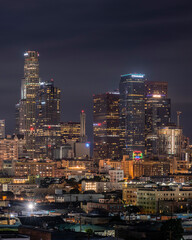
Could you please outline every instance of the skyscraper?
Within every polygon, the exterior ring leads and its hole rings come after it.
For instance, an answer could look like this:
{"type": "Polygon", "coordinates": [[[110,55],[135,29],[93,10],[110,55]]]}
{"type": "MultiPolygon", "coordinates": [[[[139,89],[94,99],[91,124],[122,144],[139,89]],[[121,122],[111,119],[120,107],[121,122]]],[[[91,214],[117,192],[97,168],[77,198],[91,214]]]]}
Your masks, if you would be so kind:
{"type": "Polygon", "coordinates": [[[80,142],[85,143],[87,141],[86,130],[86,115],[84,110],[82,110],[80,114],[80,142]]]}
{"type": "Polygon", "coordinates": [[[94,158],[97,160],[109,158],[115,159],[120,157],[119,138],[120,131],[119,124],[119,92],[115,91],[113,92],[109,92],[102,94],[98,94],[93,96],[94,107],[93,112],[93,121],[94,143],[94,158]]]}
{"type": "Polygon", "coordinates": [[[145,138],[144,134],[145,126],[145,108],[144,110],[145,101],[144,97],[145,92],[145,88],[144,84],[145,74],[126,74],[121,76],[120,85],[119,84],[120,96],[120,124],[121,128],[123,153],[129,155],[130,159],[134,159],[136,155],[142,157],[144,153],[145,147],[145,138]]]}
{"type": "Polygon", "coordinates": [[[158,129],[158,153],[159,155],[163,155],[172,156],[181,157],[182,140],[183,134],[182,128],[177,126],[174,124],[169,124],[166,126],[164,126],[158,129]]]}
{"type": "Polygon", "coordinates": [[[35,140],[35,149],[36,147],[35,156],[37,158],[44,158],[48,157],[51,158],[53,154],[53,149],[57,146],[55,145],[60,145],[61,141],[61,137],[60,116],[60,89],[55,87],[54,85],[54,81],[52,79],[51,81],[45,82],[41,82],[40,85],[39,89],[37,93],[36,104],[36,117],[35,140]]]}
{"type": "Polygon", "coordinates": [[[80,122],[62,122],[61,125],[61,133],[63,145],[64,143],[73,142],[77,142],[80,138],[80,122]]]}
{"type": "Polygon", "coordinates": [[[148,155],[153,154],[157,154],[158,132],[158,128],[166,125],[170,122],[171,114],[171,101],[168,97],[168,86],[167,82],[152,82],[146,81],[145,84],[145,134],[146,154],[148,155]]]}
{"type": "Polygon", "coordinates": [[[37,101],[36,107],[37,105],[36,112],[37,126],[50,125],[56,125],[60,123],[60,93],[61,93],[60,89],[54,86],[54,82],[55,81],[51,80],[47,82],[41,82],[40,85],[39,89],[37,93],[37,98],[36,103],[37,101]]]}
{"type": "Polygon", "coordinates": [[[25,115],[26,113],[25,120],[25,127],[26,135],[30,135],[31,129],[31,128],[35,128],[36,118],[36,103],[37,95],[39,88],[40,84],[39,71],[39,56],[38,52],[34,51],[26,51],[24,54],[25,59],[24,64],[24,78],[22,81],[21,93],[21,97],[22,101],[24,98],[25,102],[25,115]]]}
{"type": "Polygon", "coordinates": [[[3,139],[5,138],[5,120],[0,120],[0,138],[3,139]]]}
{"type": "Polygon", "coordinates": [[[148,97],[150,97],[154,95],[161,95],[163,97],[167,98],[168,96],[168,84],[167,82],[155,81],[145,81],[145,95],[148,97]]]}
{"type": "Polygon", "coordinates": [[[36,105],[37,95],[39,88],[40,84],[39,71],[39,56],[38,52],[34,51],[26,51],[24,54],[24,78],[22,79],[21,88],[21,99],[19,103],[19,105],[17,105],[17,110],[19,117],[19,124],[17,124],[17,127],[19,127],[19,133],[24,134],[26,139],[26,143],[27,151],[29,156],[32,157],[34,156],[35,146],[35,141],[34,134],[36,122],[36,105]]]}

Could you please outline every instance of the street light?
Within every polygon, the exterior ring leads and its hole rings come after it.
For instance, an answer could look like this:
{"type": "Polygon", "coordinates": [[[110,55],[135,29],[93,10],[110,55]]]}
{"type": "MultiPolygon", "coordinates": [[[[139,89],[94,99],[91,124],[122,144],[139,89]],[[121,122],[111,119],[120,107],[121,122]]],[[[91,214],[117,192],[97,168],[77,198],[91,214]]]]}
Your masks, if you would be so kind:
{"type": "Polygon", "coordinates": [[[35,208],[35,204],[31,202],[31,203],[28,204],[28,208],[30,211],[32,216],[33,210],[35,208]]]}
{"type": "Polygon", "coordinates": [[[28,208],[32,211],[34,208],[35,207],[33,203],[29,203],[28,206],[28,208]]]}

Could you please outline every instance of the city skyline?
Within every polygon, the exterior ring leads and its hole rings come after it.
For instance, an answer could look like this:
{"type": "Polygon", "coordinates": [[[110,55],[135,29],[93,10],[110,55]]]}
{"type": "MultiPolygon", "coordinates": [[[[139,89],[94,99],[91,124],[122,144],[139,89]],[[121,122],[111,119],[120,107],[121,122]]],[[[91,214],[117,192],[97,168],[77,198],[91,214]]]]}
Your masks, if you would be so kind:
{"type": "MultiPolygon", "coordinates": [[[[89,141],[93,141],[93,136],[92,138],[93,132],[93,125],[92,127],[93,119],[93,113],[92,106],[90,107],[88,107],[88,120],[87,126],[88,138],[89,141]]],[[[74,112],[73,115],[78,115],[74,117],[76,118],[70,119],[69,117],[65,118],[65,116],[63,119],[63,115],[67,115],[68,116],[65,112],[61,111],[61,122],[64,121],[64,122],[71,121],[71,122],[78,121],[78,117],[79,113],[74,112]]],[[[15,121],[14,119],[13,126],[10,127],[10,122],[8,121],[9,123],[7,127],[6,122],[7,122],[5,119],[6,134],[9,134],[14,132],[15,130],[15,121]],[[9,130],[8,128],[9,126],[9,130]]],[[[171,104],[173,111],[171,112],[171,121],[176,123],[176,111],[179,108],[175,105],[174,107],[174,104],[171,104]],[[175,109],[175,112],[173,112],[174,111],[175,109]]],[[[41,78],[41,76],[40,75],[40,80],[41,82],[50,81],[55,81],[52,78],[47,80],[41,78]]],[[[151,83],[156,82],[152,80],[147,78],[146,74],[146,79],[149,83],[150,81],[153,82],[151,83]]],[[[182,116],[181,119],[181,125],[184,121],[185,122],[184,116],[182,116]]],[[[188,135],[185,135],[190,138],[191,134],[188,131],[188,135]]],[[[97,94],[104,94],[104,90],[103,93],[102,93],[102,89],[99,93],[95,93],[97,94]]],[[[92,99],[91,97],[89,104],[86,104],[89,105],[91,101],[91,104],[93,104],[92,99]]],[[[183,127],[185,133],[186,126],[184,125],[185,126],[180,125],[183,127]]],[[[132,74],[140,74],[139,72],[135,72],[132,74]]],[[[159,81],[160,83],[164,83],[166,81],[159,81]]],[[[120,79],[124,75],[120,74],[120,79]]],[[[22,78],[21,80],[21,90],[22,88],[22,78]]],[[[116,89],[115,91],[118,90],[118,85],[116,89]]],[[[85,106],[84,110],[85,109],[87,109],[87,106],[85,106]]],[[[61,110],[62,108],[62,101],[61,103],[61,110]]],[[[62,94],[61,93],[61,98],[63,98],[62,94]]],[[[26,50],[24,53],[24,57],[25,57],[25,54],[26,50]]],[[[22,96],[22,90],[21,92],[21,98],[22,96]]],[[[96,95],[95,94],[94,92],[94,94],[92,96],[96,95]]],[[[69,116],[72,114],[72,113],[70,113],[69,116]]],[[[180,110],[182,108],[181,106],[180,110]]],[[[32,50],[27,50],[30,51],[32,50]]],[[[39,52],[38,54],[40,55],[39,52]]],[[[169,90],[170,92],[170,87],[169,90]]],[[[173,101],[174,103],[174,98],[173,101]]],[[[24,58],[22,59],[24,60],[24,58]]],[[[125,75],[127,75],[126,73],[125,75]]],[[[107,94],[107,91],[106,92],[107,94]]]]}
{"type": "Polygon", "coordinates": [[[8,0],[1,3],[0,12],[0,79],[1,83],[0,94],[0,224],[0,239],[52,240],[119,239],[125,240],[136,239],[157,240],[192,239],[192,131],[191,127],[192,109],[191,79],[192,73],[191,63],[192,59],[192,2],[188,0],[163,0],[159,1],[149,0],[80,0],[35,0],[31,1],[21,0],[8,0]]]}

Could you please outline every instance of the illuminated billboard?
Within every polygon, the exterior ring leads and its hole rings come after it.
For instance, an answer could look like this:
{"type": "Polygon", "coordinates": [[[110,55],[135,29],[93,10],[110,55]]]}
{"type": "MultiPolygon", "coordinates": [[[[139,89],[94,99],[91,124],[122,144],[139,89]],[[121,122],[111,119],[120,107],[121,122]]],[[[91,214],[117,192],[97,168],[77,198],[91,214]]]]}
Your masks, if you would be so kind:
{"type": "Polygon", "coordinates": [[[143,159],[143,153],[140,151],[133,151],[133,159],[135,160],[139,160],[143,159]]]}

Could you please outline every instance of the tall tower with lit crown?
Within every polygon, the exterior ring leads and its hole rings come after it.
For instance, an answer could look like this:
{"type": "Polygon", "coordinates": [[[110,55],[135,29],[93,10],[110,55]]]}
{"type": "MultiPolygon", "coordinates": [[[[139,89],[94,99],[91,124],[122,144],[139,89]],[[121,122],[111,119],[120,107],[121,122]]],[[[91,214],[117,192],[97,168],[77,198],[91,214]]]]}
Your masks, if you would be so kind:
{"type": "Polygon", "coordinates": [[[22,91],[21,98],[26,100],[26,132],[30,133],[31,129],[35,127],[36,117],[36,103],[37,93],[39,89],[40,85],[39,70],[39,56],[38,52],[34,51],[28,51],[24,53],[25,60],[24,63],[24,78],[22,84],[22,91]]]}
{"type": "Polygon", "coordinates": [[[26,139],[26,145],[29,157],[33,157],[34,153],[34,144],[35,140],[34,135],[36,120],[36,103],[37,95],[39,88],[40,84],[39,71],[39,53],[35,51],[26,51],[24,54],[24,78],[22,79],[21,88],[21,99],[19,105],[19,132],[25,135],[26,139]]]}
{"type": "Polygon", "coordinates": [[[124,143],[122,143],[124,155],[125,154],[129,155],[130,159],[134,159],[135,154],[139,154],[143,155],[145,148],[145,139],[144,135],[145,123],[145,110],[144,106],[145,102],[144,97],[144,92],[145,88],[144,86],[145,74],[139,74],[133,73],[129,74],[121,75],[120,86],[119,84],[120,96],[120,124],[122,135],[122,139],[124,143]]]}

